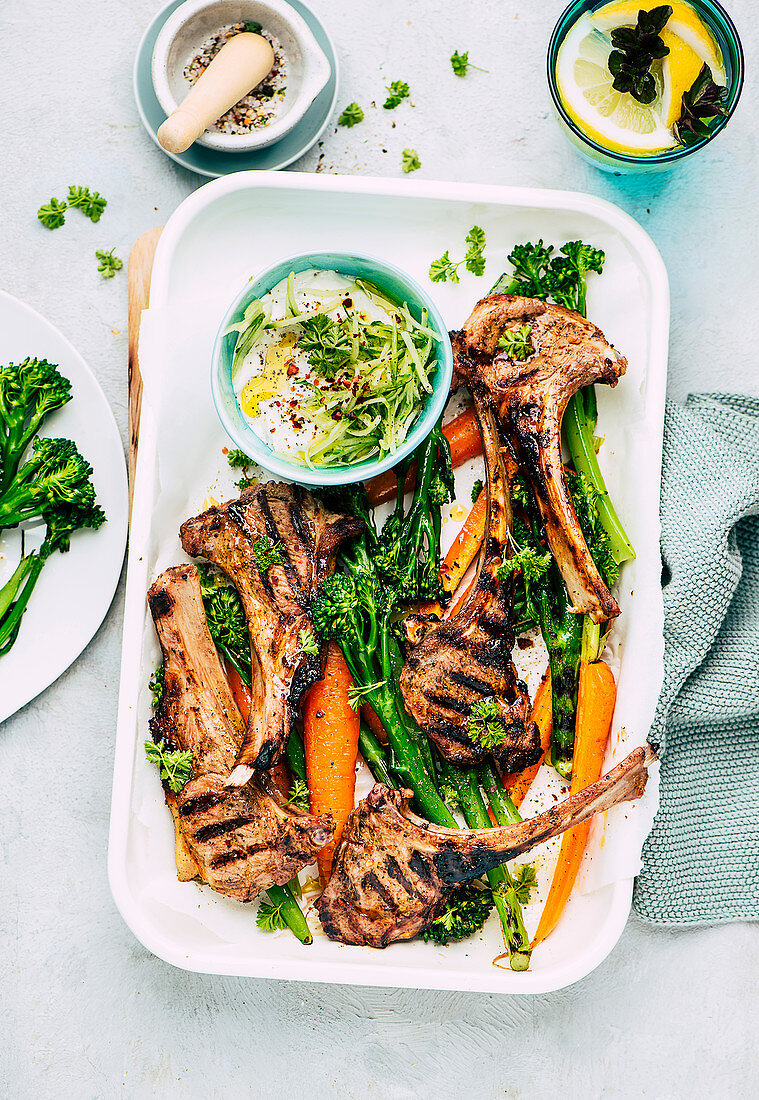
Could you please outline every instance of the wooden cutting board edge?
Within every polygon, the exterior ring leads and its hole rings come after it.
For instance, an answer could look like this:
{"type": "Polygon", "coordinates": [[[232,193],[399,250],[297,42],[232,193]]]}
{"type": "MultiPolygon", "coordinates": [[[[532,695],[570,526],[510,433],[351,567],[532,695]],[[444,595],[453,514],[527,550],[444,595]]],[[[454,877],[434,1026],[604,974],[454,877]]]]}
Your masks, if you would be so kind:
{"type": "Polygon", "coordinates": [[[143,233],[135,242],[130,252],[128,263],[128,476],[129,514],[131,519],[135,469],[139,438],[142,391],[142,380],[139,364],[139,334],[143,309],[148,309],[153,262],[162,227],[157,227],[143,233]]]}

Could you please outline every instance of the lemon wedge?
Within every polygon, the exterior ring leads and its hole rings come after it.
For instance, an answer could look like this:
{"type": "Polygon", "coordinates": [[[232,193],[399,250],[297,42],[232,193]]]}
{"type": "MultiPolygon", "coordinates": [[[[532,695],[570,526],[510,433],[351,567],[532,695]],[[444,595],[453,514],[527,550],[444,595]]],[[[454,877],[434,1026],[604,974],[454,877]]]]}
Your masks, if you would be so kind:
{"type": "Polygon", "coordinates": [[[662,119],[661,104],[664,88],[661,70],[652,72],[657,83],[657,96],[652,104],[641,104],[632,95],[613,89],[613,78],[608,69],[608,57],[612,48],[609,36],[595,28],[589,16],[583,15],[574,25],[562,43],[556,62],[556,83],[565,109],[584,134],[601,146],[612,151],[630,155],[649,155],[672,147],[674,143],[672,132],[662,119]]]}
{"type": "Polygon", "coordinates": [[[682,97],[692,86],[702,68],[703,62],[701,57],[681,38],[665,28],[661,33],[661,37],[670,52],[662,61],[662,69],[663,89],[660,109],[662,120],[667,127],[673,126],[682,112],[682,97]]]}
{"type": "MultiPolygon", "coordinates": [[[[725,69],[720,50],[709,30],[694,9],[682,0],[675,0],[671,3],[672,13],[661,36],[666,44],[670,45],[666,35],[674,35],[693,51],[700,61],[709,65],[715,82],[724,85],[726,81],[725,69]]],[[[659,5],[659,0],[614,0],[593,13],[592,18],[593,25],[601,31],[609,33],[618,27],[636,25],[638,10],[649,11],[659,5]]]]}

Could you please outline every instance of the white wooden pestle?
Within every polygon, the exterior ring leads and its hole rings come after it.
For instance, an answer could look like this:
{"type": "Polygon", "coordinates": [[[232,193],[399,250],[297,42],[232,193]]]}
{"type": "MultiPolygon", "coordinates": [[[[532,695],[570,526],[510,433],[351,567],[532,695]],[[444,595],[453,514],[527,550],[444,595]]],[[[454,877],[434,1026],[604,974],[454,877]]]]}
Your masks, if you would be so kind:
{"type": "Polygon", "coordinates": [[[270,43],[259,34],[244,32],[235,35],[222,47],[192,88],[182,103],[159,128],[157,134],[160,145],[169,152],[177,154],[186,151],[203,132],[264,79],[272,69],[274,62],[274,52],[270,43]]]}

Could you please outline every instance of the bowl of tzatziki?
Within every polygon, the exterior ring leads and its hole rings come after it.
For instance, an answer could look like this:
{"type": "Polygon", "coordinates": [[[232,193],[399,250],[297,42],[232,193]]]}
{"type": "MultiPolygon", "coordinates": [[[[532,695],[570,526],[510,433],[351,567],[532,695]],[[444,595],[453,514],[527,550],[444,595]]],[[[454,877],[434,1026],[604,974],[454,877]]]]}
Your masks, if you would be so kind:
{"type": "Polygon", "coordinates": [[[222,425],[236,447],[269,472],[306,484],[335,485],[369,479],[399,464],[424,440],[444,411],[452,378],[452,352],[447,329],[433,300],[414,280],[395,266],[371,256],[318,251],[285,258],[262,271],[242,288],[220,325],[213,353],[212,394],[222,425]]]}

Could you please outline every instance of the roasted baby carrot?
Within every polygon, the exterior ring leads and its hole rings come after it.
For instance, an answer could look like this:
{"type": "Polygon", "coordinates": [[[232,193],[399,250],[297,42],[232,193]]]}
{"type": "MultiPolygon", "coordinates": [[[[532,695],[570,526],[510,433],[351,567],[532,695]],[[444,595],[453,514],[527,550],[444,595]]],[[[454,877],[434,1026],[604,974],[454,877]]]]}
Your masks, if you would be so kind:
{"type": "MultiPolygon", "coordinates": [[[[572,795],[582,790],[600,778],[616,700],[616,686],[613,674],[608,665],[601,661],[590,663],[583,662],[580,667],[571,788],[572,795]]],[[[549,893],[533,942],[533,947],[547,937],[557,924],[575,883],[587,842],[590,829],[590,821],[564,833],[558,861],[549,893]]]]}
{"type": "Polygon", "coordinates": [[[523,802],[550,746],[552,719],[552,707],[550,670],[547,669],[534,695],[531,717],[539,728],[542,752],[538,761],[521,772],[505,774],[502,778],[507,791],[517,807],[523,802]]]}
{"type": "Polygon", "coordinates": [[[484,488],[480,493],[449,550],[441,566],[441,576],[445,589],[449,592],[455,592],[481,547],[484,536],[487,512],[487,494],[484,488]]]}
{"type": "MultiPolygon", "coordinates": [[[[468,408],[444,426],[443,432],[449,442],[452,463],[455,468],[482,452],[482,444],[473,408],[468,408]]],[[[369,501],[373,505],[392,499],[396,495],[397,481],[392,470],[370,480],[366,485],[369,501]]],[[[408,471],[406,482],[406,491],[410,490],[415,482],[416,470],[414,465],[408,471]]]]}
{"type": "Polygon", "coordinates": [[[360,720],[358,714],[349,703],[348,692],[352,679],[340,648],[335,642],[329,642],[323,679],[313,685],[306,696],[304,708],[304,739],[311,812],[315,814],[331,813],[336,825],[333,841],[318,854],[317,861],[321,881],[324,886],[331,875],[332,860],[344,825],[354,805],[355,775],[360,720]]]}

